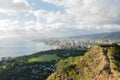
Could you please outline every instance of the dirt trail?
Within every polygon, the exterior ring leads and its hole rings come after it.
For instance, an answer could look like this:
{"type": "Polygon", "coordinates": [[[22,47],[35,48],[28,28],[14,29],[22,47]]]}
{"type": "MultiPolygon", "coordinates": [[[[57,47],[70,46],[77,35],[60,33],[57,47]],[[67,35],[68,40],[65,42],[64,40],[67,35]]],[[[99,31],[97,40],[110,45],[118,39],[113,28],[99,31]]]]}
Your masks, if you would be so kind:
{"type": "Polygon", "coordinates": [[[108,50],[107,49],[103,49],[103,55],[105,56],[108,63],[105,67],[106,71],[107,69],[109,73],[112,74],[110,67],[110,60],[108,56],[108,50]]]}

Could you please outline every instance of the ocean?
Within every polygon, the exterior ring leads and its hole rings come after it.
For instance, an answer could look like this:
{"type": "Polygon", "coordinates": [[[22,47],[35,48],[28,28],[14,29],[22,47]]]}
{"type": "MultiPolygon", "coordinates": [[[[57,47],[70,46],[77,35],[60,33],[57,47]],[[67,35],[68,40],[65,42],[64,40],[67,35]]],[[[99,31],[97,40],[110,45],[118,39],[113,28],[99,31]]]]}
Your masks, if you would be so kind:
{"type": "Polygon", "coordinates": [[[28,55],[32,54],[36,52],[48,50],[52,49],[56,49],[57,47],[56,46],[48,45],[45,44],[40,42],[37,42],[29,40],[14,39],[4,39],[0,40],[0,58],[3,57],[14,57],[19,56],[28,55]]]}

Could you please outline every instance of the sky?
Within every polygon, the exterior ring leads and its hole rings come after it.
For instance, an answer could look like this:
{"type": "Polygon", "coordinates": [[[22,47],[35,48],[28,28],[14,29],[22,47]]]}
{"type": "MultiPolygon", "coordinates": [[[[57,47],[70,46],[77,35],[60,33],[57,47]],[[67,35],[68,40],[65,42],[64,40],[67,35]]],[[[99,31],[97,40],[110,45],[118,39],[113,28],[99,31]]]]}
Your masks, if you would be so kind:
{"type": "Polygon", "coordinates": [[[119,6],[120,0],[0,0],[0,39],[5,38],[11,37],[15,37],[32,38],[36,38],[63,37],[68,36],[81,35],[97,33],[108,32],[120,31],[120,4],[119,6]]]}

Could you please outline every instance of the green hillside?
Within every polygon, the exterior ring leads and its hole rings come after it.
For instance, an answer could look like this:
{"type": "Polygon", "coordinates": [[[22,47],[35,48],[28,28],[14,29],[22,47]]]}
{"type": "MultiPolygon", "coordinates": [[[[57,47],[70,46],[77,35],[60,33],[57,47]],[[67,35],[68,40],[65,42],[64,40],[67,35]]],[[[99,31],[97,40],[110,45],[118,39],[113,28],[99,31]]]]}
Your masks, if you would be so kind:
{"type": "Polygon", "coordinates": [[[67,50],[61,49],[57,49],[55,50],[51,50],[39,52],[35,53],[31,55],[24,56],[13,58],[9,60],[4,60],[0,61],[0,80],[46,80],[47,77],[54,72],[56,68],[56,64],[59,60],[67,58],[71,56],[76,56],[85,55],[83,54],[87,51],[85,50],[67,50]]]}
{"type": "Polygon", "coordinates": [[[120,80],[120,46],[119,46],[115,44],[107,47],[95,46],[83,56],[72,58],[74,57],[71,57],[67,59],[62,60],[57,63],[57,70],[50,76],[49,76],[47,80],[120,80]]]}

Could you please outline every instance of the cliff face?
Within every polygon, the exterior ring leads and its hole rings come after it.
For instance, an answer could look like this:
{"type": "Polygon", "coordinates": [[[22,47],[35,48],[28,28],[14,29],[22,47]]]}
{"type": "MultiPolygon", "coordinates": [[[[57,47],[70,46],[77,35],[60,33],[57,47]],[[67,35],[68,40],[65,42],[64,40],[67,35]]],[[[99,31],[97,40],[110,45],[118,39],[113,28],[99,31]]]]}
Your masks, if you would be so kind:
{"type": "Polygon", "coordinates": [[[65,60],[61,60],[57,65],[57,69],[56,72],[55,72],[50,76],[49,76],[47,80],[120,80],[120,46],[116,45],[112,45],[108,47],[105,47],[95,46],[90,50],[83,56],[72,58],[72,57],[65,60]]]}

